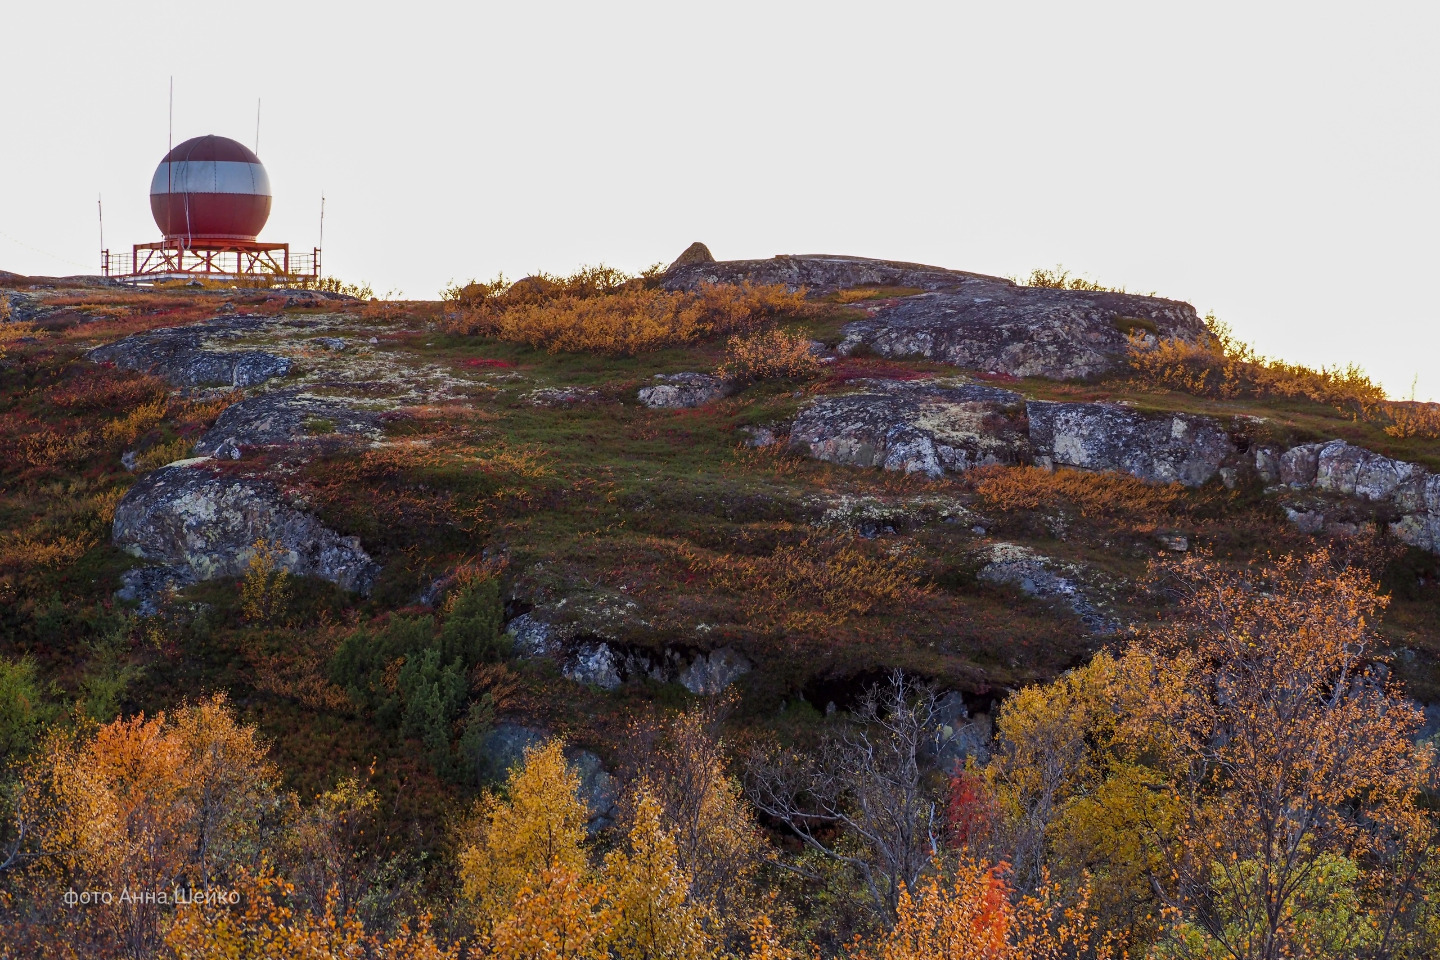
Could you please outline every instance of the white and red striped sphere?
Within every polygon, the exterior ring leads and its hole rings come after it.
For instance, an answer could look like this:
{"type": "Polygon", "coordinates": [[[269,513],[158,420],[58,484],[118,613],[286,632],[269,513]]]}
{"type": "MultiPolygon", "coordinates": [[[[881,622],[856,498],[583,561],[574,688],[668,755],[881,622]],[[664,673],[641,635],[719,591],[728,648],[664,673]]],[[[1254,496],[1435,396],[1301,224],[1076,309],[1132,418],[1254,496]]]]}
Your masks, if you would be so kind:
{"type": "Polygon", "coordinates": [[[254,240],[268,219],[271,206],[271,191],[268,175],[256,155],[238,142],[211,134],[187,140],[170,151],[156,169],[150,192],[152,215],[166,239],[254,240]]]}

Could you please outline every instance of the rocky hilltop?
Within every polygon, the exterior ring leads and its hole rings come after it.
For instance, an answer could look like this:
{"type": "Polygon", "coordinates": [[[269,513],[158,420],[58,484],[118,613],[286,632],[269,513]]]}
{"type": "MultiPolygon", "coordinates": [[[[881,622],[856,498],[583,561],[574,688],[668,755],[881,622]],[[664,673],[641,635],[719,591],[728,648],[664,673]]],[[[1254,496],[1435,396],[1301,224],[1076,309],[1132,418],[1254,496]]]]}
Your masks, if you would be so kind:
{"type": "Polygon", "coordinates": [[[1123,293],[1026,287],[1006,279],[910,263],[828,255],[803,255],[760,260],[708,262],[694,256],[669,268],[661,281],[667,289],[693,290],[704,284],[727,283],[778,284],[823,296],[847,290],[877,288],[877,298],[862,304],[866,317],[846,324],[837,351],[846,356],[863,351],[889,357],[922,357],[963,368],[1020,377],[1085,378],[1123,367],[1133,331],[1144,337],[1201,342],[1209,336],[1191,304],[1123,293]]]}

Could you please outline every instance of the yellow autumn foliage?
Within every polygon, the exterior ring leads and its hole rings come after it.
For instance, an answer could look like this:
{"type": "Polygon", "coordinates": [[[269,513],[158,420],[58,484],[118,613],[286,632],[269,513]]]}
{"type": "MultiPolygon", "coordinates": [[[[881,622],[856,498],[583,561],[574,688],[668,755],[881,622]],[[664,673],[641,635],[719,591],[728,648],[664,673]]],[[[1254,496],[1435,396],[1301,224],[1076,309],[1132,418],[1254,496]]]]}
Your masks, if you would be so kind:
{"type": "Polygon", "coordinates": [[[460,854],[460,875],[464,897],[473,904],[481,930],[488,932],[511,912],[521,892],[545,870],[569,871],[579,878],[586,870],[585,839],[586,810],[578,795],[579,776],[567,765],[560,740],[526,749],[523,763],[510,770],[503,797],[491,792],[482,797],[477,821],[479,833],[460,854]]]}
{"type": "Polygon", "coordinates": [[[680,865],[675,840],[662,824],[662,806],[644,782],[637,790],[636,811],[625,849],[614,851],[606,858],[605,869],[609,898],[615,912],[612,930],[612,954],[619,960],[652,960],[663,957],[672,960],[703,960],[716,953],[706,930],[708,911],[690,898],[691,879],[680,865]]]}

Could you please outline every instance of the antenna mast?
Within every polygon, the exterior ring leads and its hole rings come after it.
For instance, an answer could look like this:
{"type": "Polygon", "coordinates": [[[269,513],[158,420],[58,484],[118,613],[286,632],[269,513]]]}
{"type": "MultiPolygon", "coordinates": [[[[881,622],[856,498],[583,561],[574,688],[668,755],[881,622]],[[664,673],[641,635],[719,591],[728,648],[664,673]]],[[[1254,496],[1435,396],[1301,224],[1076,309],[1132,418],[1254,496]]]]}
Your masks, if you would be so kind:
{"type": "Polygon", "coordinates": [[[320,220],[319,245],[323,250],[323,232],[324,220],[325,198],[322,190],[322,199],[320,211],[320,220]]]}
{"type": "Polygon", "coordinates": [[[261,104],[260,98],[257,98],[257,116],[256,123],[255,146],[255,152],[258,157],[258,151],[260,128],[261,104]]]}
{"type": "Polygon", "coordinates": [[[99,217],[100,246],[103,255],[105,249],[103,229],[103,206],[102,197],[97,194],[97,209],[99,217]]]}

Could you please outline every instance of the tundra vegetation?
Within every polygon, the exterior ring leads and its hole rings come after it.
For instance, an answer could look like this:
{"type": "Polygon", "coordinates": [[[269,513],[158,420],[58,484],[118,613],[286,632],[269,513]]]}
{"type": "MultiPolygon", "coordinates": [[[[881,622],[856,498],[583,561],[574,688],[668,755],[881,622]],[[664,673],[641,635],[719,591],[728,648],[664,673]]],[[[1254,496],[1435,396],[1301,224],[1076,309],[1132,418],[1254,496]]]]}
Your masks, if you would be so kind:
{"type": "MultiPolygon", "coordinates": [[[[847,958],[855,960],[1422,958],[1440,955],[1440,774],[1420,703],[1440,701],[1440,561],[1385,530],[1303,533],[1255,482],[1181,487],[1121,475],[994,464],[933,479],[802,458],[774,436],[803,404],[869,379],[918,380],[957,373],[925,359],[824,355],[873,304],[921,292],[874,284],[814,297],[779,285],[711,284],[689,292],[599,266],[570,275],[451,285],[439,302],[358,300],[368,287],[333,283],[304,297],[279,291],[66,289],[17,280],[27,319],[0,319],[0,958],[847,958]],[[241,576],[169,581],[142,608],[120,591],[144,565],[111,542],[116,505],[137,480],[186,457],[229,408],[275,389],[176,389],[162,374],[89,361],[87,348],[231,313],[289,322],[286,333],[247,332],[230,346],[284,352],[293,368],[278,382],[380,412],[376,436],[352,441],[340,420],[305,420],[303,446],[248,445],[213,469],[264,477],[342,536],[357,538],[382,570],[365,596],[289,570],[287,544],[263,532],[245,542],[241,576]],[[1097,631],[1060,592],[1034,594],[992,574],[996,559],[1044,556],[1126,629],[1097,631]],[[712,373],[729,391],[696,408],[646,409],[635,395],[657,375],[712,373]],[[676,682],[677,669],[724,656],[751,667],[713,684],[676,682]]],[[[1207,342],[1167,341],[1136,320],[1127,366],[1089,381],[1005,380],[1026,396],[1241,418],[1278,444],[1338,438],[1414,464],[1440,466],[1432,407],[1390,400],[1358,369],[1311,370],[1258,356],[1212,319],[1207,342]]],[[[1033,286],[1105,293],[1059,268],[1031,275],[1033,286]]]]}

